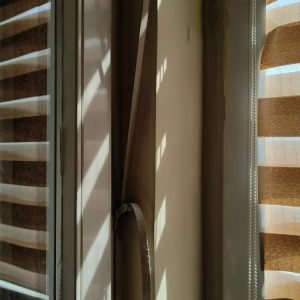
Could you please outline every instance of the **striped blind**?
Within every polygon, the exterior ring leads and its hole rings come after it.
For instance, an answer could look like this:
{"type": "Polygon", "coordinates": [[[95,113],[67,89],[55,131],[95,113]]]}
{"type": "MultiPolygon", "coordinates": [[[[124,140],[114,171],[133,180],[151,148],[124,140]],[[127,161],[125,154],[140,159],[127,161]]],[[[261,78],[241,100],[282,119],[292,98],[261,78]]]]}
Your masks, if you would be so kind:
{"type": "Polygon", "coordinates": [[[47,117],[49,110],[49,101],[47,81],[48,76],[47,72],[50,52],[48,45],[48,27],[51,5],[47,0],[1,0],[0,5],[0,299],[46,299],[47,275],[47,164],[48,151],[47,126],[47,117]]]}
{"type": "Polygon", "coordinates": [[[258,192],[260,221],[262,264],[264,272],[264,299],[300,299],[300,0],[274,0],[267,3],[266,41],[261,60],[261,79],[260,98],[258,102],[258,192]]]}

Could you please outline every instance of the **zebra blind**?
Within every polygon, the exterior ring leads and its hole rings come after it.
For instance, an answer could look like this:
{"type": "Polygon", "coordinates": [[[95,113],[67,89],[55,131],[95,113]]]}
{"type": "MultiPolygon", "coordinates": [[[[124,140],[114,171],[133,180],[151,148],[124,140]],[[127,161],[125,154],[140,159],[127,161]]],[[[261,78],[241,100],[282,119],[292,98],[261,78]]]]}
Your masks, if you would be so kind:
{"type": "Polygon", "coordinates": [[[261,96],[258,102],[258,191],[261,239],[262,266],[264,271],[264,299],[300,299],[300,0],[274,0],[267,2],[266,41],[261,60],[261,96]]]}
{"type": "Polygon", "coordinates": [[[48,24],[50,16],[51,4],[48,0],[1,0],[0,5],[0,299],[47,299],[47,260],[48,238],[47,227],[48,185],[47,172],[48,150],[49,146],[47,129],[50,100],[48,89],[48,70],[50,51],[48,44],[48,24]]]}

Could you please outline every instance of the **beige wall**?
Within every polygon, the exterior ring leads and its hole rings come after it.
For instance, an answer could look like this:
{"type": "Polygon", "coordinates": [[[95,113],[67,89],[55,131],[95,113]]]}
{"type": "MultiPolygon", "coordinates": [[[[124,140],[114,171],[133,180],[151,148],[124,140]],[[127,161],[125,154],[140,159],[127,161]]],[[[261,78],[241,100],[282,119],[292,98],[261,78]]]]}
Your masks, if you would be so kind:
{"type": "Polygon", "coordinates": [[[200,299],[201,282],[200,273],[201,262],[200,260],[201,218],[200,185],[201,181],[200,173],[201,161],[201,61],[200,0],[158,0],[158,54],[157,77],[157,109],[156,142],[157,146],[156,163],[156,213],[155,236],[155,273],[156,299],[163,300],[200,299]]]}

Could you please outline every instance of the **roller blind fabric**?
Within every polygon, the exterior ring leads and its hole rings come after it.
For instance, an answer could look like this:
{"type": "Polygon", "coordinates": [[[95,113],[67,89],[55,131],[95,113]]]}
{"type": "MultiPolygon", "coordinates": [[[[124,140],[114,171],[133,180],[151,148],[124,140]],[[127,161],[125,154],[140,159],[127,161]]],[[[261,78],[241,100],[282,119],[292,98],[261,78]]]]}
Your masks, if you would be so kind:
{"type": "Polygon", "coordinates": [[[47,83],[50,52],[48,45],[48,25],[51,8],[51,3],[46,0],[8,0],[0,2],[0,299],[47,299],[46,293],[47,287],[47,252],[48,244],[47,221],[48,192],[47,183],[47,166],[49,145],[47,131],[47,118],[50,100],[47,83]]]}
{"type": "Polygon", "coordinates": [[[264,299],[300,299],[300,1],[292,0],[278,0],[276,1],[267,1],[266,41],[261,60],[260,83],[260,93],[258,103],[258,192],[260,223],[260,231],[262,262],[262,267],[264,271],[264,289],[263,293],[264,299]]]}

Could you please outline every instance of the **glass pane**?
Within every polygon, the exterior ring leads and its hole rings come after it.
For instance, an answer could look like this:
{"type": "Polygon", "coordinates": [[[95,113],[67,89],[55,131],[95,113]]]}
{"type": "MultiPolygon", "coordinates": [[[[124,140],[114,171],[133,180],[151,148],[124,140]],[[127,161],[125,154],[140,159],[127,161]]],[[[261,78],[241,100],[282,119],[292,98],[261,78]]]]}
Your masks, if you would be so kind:
{"type": "Polygon", "coordinates": [[[0,299],[47,299],[49,260],[50,246],[48,242],[49,189],[50,185],[49,168],[53,163],[50,157],[50,117],[50,79],[49,64],[50,60],[49,29],[51,3],[46,0],[1,0],[0,5],[0,299]]]}

